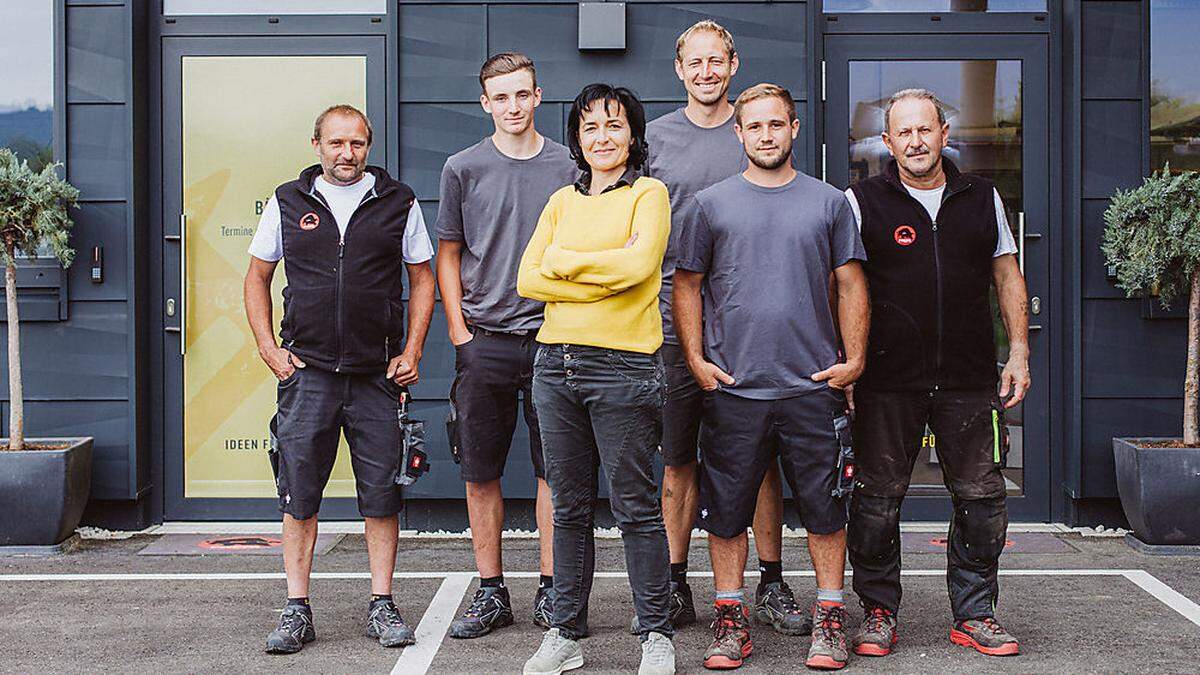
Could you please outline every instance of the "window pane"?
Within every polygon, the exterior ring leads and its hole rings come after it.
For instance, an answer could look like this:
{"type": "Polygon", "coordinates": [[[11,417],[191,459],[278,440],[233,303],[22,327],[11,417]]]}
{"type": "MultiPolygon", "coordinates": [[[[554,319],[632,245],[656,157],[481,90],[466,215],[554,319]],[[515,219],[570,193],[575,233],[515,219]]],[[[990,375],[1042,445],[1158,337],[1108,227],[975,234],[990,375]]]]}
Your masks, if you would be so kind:
{"type": "Polygon", "coordinates": [[[1200,69],[1195,68],[1196,36],[1200,31],[1200,4],[1190,0],[1152,0],[1151,5],[1151,167],[1157,169],[1169,162],[1173,171],[1200,170],[1200,69]]]}
{"type": "Polygon", "coordinates": [[[825,0],[824,9],[825,13],[848,13],[871,12],[891,13],[956,12],[1042,12],[1047,11],[1047,0],[825,0]]]}
{"type": "Polygon", "coordinates": [[[328,15],[363,14],[387,14],[387,0],[341,0],[334,2],[327,0],[163,0],[163,15],[251,15],[324,14],[328,15]]]}
{"type": "Polygon", "coordinates": [[[53,121],[54,50],[53,19],[53,3],[43,0],[6,0],[3,20],[0,24],[0,135],[0,147],[8,147],[38,170],[52,161],[53,121]]]}

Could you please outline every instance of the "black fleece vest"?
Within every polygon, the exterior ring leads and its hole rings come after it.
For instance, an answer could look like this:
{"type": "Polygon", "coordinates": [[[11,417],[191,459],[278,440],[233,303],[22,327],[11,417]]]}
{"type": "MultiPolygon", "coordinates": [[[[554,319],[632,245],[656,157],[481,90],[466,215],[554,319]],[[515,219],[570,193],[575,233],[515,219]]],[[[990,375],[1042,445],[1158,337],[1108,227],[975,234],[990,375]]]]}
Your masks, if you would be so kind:
{"type": "Polygon", "coordinates": [[[367,167],[377,180],[354,212],[343,238],[328,206],[313,185],[322,168],[316,164],[302,172],[297,180],[280,185],[275,193],[280,210],[287,287],[283,290],[284,312],[280,334],[283,344],[308,364],[336,372],[349,373],[377,372],[385,368],[390,357],[400,352],[404,333],[402,261],[404,231],[415,196],[409,187],[392,179],[382,168],[367,167]]]}
{"type": "Polygon", "coordinates": [[[946,158],[941,159],[948,180],[936,224],[922,205],[902,187],[895,160],[890,161],[884,173],[851,186],[862,212],[862,237],[867,254],[866,272],[870,287],[872,313],[866,369],[859,383],[866,388],[885,390],[980,389],[994,387],[998,380],[990,299],[991,265],[998,237],[992,182],[979,176],[963,174],[946,158]]]}

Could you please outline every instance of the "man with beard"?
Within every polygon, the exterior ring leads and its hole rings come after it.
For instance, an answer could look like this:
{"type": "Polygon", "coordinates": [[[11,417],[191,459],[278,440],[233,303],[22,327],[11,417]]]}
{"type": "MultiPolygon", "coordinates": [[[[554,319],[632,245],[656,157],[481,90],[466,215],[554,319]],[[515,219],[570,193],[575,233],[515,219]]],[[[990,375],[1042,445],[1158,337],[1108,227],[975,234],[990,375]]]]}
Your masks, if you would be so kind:
{"type": "Polygon", "coordinates": [[[687,364],[704,394],[701,432],[700,525],[708,531],[716,594],[713,642],[705,654],[704,666],[716,669],[738,668],[752,649],[742,591],[748,547],[746,529],[753,517],[757,493],[769,466],[780,460],[805,527],[818,585],[811,644],[805,665],[832,670],[847,665],[843,585],[848,482],[839,467],[850,445],[845,388],[855,381],[863,369],[869,319],[867,286],[860,262],[866,258],[847,199],[837,189],[796,171],[788,162],[799,125],[791,93],[773,84],[759,84],[740,94],[735,105],[736,130],[750,163],[746,170],[696,194],[677,266],[673,298],[675,323],[687,364]],[[837,282],[836,322],[830,300],[831,274],[837,282]]]}
{"type": "MultiPolygon", "coordinates": [[[[698,488],[697,445],[703,394],[690,374],[672,324],[671,300],[673,276],[679,254],[680,236],[696,193],[746,169],[747,157],[735,133],[734,107],[727,98],[730,83],[740,64],[731,34],[715,21],[703,20],[688,28],[676,41],[675,70],[687,93],[687,105],[650,122],[646,130],[650,153],[647,174],[663,181],[669,189],[672,211],[672,233],[662,267],[663,281],[659,299],[663,316],[664,343],[661,350],[669,389],[664,409],[662,449],[664,462],[662,508],[670,546],[671,574],[671,621],[677,627],[696,621],[696,615],[687,576],[689,547],[697,511],[698,488]]],[[[772,464],[760,489],[753,526],[761,576],[756,593],[755,614],[781,634],[806,635],[811,629],[811,615],[799,606],[782,576],[782,501],[778,467],[772,464]]],[[[631,632],[639,633],[635,619],[631,632]]]]}
{"type": "Polygon", "coordinates": [[[849,555],[854,570],[853,585],[865,612],[854,642],[856,654],[886,656],[897,642],[896,617],[901,598],[899,517],[926,425],[936,434],[939,463],[954,506],[947,546],[947,581],[954,618],[950,640],[992,656],[1018,654],[1020,643],[995,620],[998,562],[1006,540],[1007,519],[1004,468],[1008,443],[1003,411],[1020,403],[1030,385],[1025,283],[1014,254],[1018,253],[999,194],[991,180],[963,173],[943,154],[949,131],[940,102],[929,90],[909,89],[895,93],[886,105],[883,139],[893,157],[882,174],[854,184],[848,192],[870,260],[865,267],[871,285],[873,321],[865,373],[855,389],[858,480],[849,526],[849,555]],[[1009,358],[997,382],[990,287],[994,281],[1009,342],[1009,358]]]}

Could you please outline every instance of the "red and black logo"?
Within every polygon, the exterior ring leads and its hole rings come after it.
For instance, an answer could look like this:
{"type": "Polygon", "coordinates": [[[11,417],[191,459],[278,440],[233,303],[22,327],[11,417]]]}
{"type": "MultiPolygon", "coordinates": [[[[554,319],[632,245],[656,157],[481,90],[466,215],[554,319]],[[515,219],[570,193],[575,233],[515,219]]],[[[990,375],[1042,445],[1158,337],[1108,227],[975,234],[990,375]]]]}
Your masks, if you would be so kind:
{"type": "Polygon", "coordinates": [[[901,246],[908,246],[914,243],[917,237],[917,232],[911,225],[901,225],[894,230],[894,240],[901,246]]]}
{"type": "Polygon", "coordinates": [[[312,230],[318,227],[320,220],[319,216],[314,212],[308,212],[301,217],[298,223],[300,228],[304,230],[312,230]]]}

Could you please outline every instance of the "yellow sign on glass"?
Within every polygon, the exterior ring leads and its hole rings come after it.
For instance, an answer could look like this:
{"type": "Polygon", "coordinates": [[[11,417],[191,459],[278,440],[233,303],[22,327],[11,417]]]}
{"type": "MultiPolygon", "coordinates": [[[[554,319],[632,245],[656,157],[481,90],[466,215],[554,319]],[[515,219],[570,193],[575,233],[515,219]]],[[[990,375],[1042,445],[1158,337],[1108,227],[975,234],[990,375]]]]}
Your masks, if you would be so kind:
{"type": "MultiPolygon", "coordinates": [[[[277,381],[262,361],[246,321],[242,299],[242,281],[249,262],[248,248],[265,204],[277,185],[292,179],[317,160],[310,144],[315,117],[328,106],[344,102],[366,110],[366,58],[359,56],[183,57],[182,72],[183,201],[186,217],[186,353],[184,357],[184,498],[269,498],[277,495],[268,457],[268,424],[275,411],[277,381]]],[[[354,496],[354,485],[346,445],[343,440],[325,497],[354,496]]],[[[282,315],[283,265],[278,266],[273,286],[275,331],[282,315]]]]}

